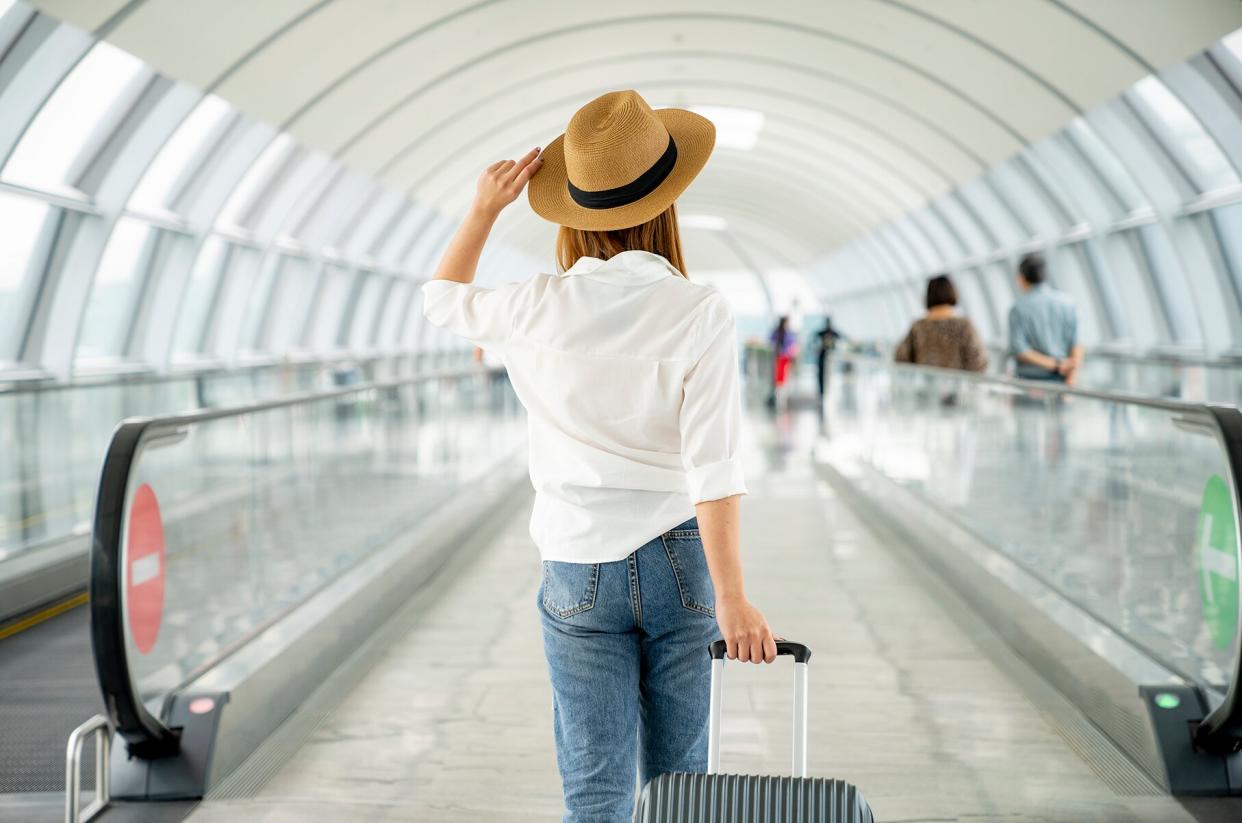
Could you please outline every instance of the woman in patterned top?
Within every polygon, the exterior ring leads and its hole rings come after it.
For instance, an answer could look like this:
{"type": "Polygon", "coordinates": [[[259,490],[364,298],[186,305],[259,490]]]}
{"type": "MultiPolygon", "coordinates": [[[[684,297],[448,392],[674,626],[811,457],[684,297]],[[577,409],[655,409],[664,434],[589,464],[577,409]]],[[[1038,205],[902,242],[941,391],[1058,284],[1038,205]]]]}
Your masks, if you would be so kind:
{"type": "Polygon", "coordinates": [[[925,317],[916,320],[896,350],[895,357],[896,361],[978,372],[986,371],[988,358],[976,329],[968,318],[957,315],[954,308],[957,302],[956,290],[947,274],[929,279],[926,299],[927,313],[925,317]]]}

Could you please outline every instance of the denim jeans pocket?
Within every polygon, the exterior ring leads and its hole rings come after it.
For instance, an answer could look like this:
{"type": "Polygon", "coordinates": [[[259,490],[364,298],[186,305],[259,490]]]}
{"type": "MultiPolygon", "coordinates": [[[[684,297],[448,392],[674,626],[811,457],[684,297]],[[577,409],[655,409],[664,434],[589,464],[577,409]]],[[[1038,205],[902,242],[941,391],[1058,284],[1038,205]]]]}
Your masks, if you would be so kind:
{"type": "Polygon", "coordinates": [[[556,561],[543,561],[542,605],[548,613],[564,620],[594,608],[599,568],[598,564],[587,564],[556,561]]]}
{"type": "Polygon", "coordinates": [[[699,532],[699,530],[672,530],[661,537],[676,580],[683,606],[690,610],[714,617],[714,591],[699,532]]]}

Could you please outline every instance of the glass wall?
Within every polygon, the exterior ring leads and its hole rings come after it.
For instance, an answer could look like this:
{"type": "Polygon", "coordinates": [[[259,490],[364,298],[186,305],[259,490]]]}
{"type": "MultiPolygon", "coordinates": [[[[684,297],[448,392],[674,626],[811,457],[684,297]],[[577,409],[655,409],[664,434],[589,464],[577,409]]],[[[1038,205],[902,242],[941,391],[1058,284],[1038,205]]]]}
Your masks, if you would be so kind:
{"type": "MultiPolygon", "coordinates": [[[[1198,596],[1207,574],[1203,528],[1209,500],[1230,499],[1231,472],[1215,426],[1202,407],[1148,406],[1081,395],[1071,397],[949,371],[890,364],[870,358],[852,358],[832,379],[826,409],[831,437],[826,446],[840,464],[861,463],[955,521],[992,550],[1033,574],[1044,584],[1186,679],[1223,693],[1233,673],[1238,612],[1215,608],[1208,597],[1198,596]]],[[[867,489],[891,499],[887,482],[867,489]]],[[[1235,552],[1231,528],[1220,551],[1235,552]]]]}
{"type": "Polygon", "coordinates": [[[21,1],[0,3],[0,32],[14,32],[0,47],[0,108],[4,121],[0,144],[0,380],[32,377],[69,380],[100,371],[165,371],[171,368],[225,368],[258,358],[399,353],[417,344],[418,337],[401,333],[414,320],[412,294],[418,278],[410,255],[425,228],[441,225],[433,210],[246,116],[223,99],[160,76],[140,59],[69,25],[46,19],[21,1]],[[26,82],[6,82],[38,53],[42,76],[26,82]]]}
{"type": "Polygon", "coordinates": [[[25,320],[39,279],[36,260],[40,237],[51,211],[50,207],[45,203],[0,191],[0,226],[5,227],[0,233],[0,305],[0,368],[15,361],[25,332],[25,320]]]}
{"type": "MultiPolygon", "coordinates": [[[[0,112],[0,378],[18,374],[67,379],[101,369],[163,372],[171,368],[232,365],[247,360],[461,343],[417,332],[413,291],[452,225],[431,203],[420,203],[239,110],[223,99],[160,75],[135,56],[72,26],[46,18],[21,1],[0,4],[0,112]]],[[[952,170],[917,183],[927,202],[807,264],[773,270],[767,290],[777,301],[830,312],[853,338],[898,336],[921,305],[923,278],[946,270],[959,280],[963,306],[991,342],[1004,341],[1016,262],[1028,251],[1043,250],[1052,262],[1052,282],[1079,303],[1084,343],[1139,352],[1195,351],[1214,356],[1242,348],[1242,172],[1242,34],[1234,33],[1192,59],[1141,79],[1115,99],[1072,118],[1059,132],[1041,138],[969,180],[952,170]]],[[[521,255],[514,248],[484,256],[485,269],[521,255]]],[[[721,288],[748,288],[743,278],[720,279],[721,288]]],[[[735,292],[732,301],[754,307],[753,294],[735,292]]]]}
{"type": "Polygon", "coordinates": [[[907,247],[918,269],[859,253],[870,240],[860,237],[816,264],[830,309],[852,337],[872,340],[873,293],[852,286],[858,282],[912,284],[918,288],[927,277],[947,270],[958,282],[965,309],[988,341],[1003,345],[1017,262],[1026,253],[1040,251],[1048,258],[1052,285],[1068,293],[1078,306],[1082,343],[1142,354],[1191,353],[1215,358],[1242,350],[1242,179],[1242,34],[1239,30],[1193,59],[1140,80],[1118,97],[1072,120],[1063,130],[1031,144],[1009,160],[929,201],[924,207],[870,234],[907,247]]]}

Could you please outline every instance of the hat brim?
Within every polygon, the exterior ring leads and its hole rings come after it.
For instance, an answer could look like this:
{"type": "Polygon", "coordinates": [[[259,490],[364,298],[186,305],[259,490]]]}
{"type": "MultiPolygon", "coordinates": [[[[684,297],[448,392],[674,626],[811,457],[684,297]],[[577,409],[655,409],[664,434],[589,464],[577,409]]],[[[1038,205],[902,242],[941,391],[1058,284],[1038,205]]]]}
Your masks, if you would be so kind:
{"type": "Polygon", "coordinates": [[[702,169],[711,153],[715,142],[715,127],[709,119],[688,110],[669,108],[655,110],[654,114],[662,121],[677,146],[677,159],[673,169],[655,189],[635,202],[609,209],[595,209],[583,207],[574,201],[569,193],[563,146],[564,133],[547,145],[542,153],[543,165],[528,183],[528,200],[533,210],[542,217],[554,223],[581,230],[604,231],[632,227],[651,220],[671,206],[702,169]]]}

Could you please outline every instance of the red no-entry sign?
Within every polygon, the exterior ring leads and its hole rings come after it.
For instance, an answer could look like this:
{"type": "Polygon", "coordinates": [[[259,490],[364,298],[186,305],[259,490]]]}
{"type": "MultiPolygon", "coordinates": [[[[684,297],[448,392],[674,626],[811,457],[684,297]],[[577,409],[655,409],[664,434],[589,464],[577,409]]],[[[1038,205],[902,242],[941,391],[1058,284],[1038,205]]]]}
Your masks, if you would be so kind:
{"type": "Polygon", "coordinates": [[[126,593],[127,610],[131,634],[140,654],[148,654],[156,643],[162,618],[165,583],[165,543],[162,521],[155,493],[147,483],[137,489],[131,506],[127,534],[126,593]]]}

